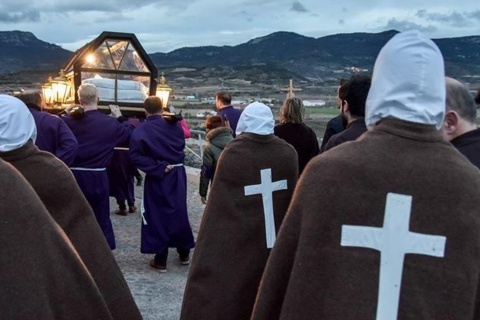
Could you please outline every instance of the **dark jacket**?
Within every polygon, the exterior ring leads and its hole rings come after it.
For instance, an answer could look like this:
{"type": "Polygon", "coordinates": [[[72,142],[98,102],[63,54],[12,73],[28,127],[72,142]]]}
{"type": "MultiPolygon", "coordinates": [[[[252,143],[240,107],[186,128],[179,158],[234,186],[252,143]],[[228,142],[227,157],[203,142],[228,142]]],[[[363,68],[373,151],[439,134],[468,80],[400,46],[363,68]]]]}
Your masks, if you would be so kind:
{"type": "Polygon", "coordinates": [[[322,149],[332,136],[336,134],[345,130],[345,126],[344,121],[341,115],[339,115],[329,120],[327,124],[320,148],[322,149]]]}
{"type": "Polygon", "coordinates": [[[349,141],[353,141],[360,137],[363,133],[367,131],[367,130],[364,118],[360,118],[353,121],[348,124],[345,130],[332,136],[325,146],[321,149],[321,153],[326,151],[345,142],[349,141]]]}
{"type": "Polygon", "coordinates": [[[456,149],[471,161],[476,167],[480,169],[480,128],[466,133],[462,135],[455,138],[450,141],[456,149]]]}
{"type": "Polygon", "coordinates": [[[287,123],[283,123],[274,127],[274,134],[280,138],[284,140],[293,146],[296,151],[298,156],[299,170],[299,176],[303,171],[303,170],[308,162],[315,156],[319,154],[319,147],[317,138],[315,132],[309,127],[303,123],[301,124],[287,123]]]}

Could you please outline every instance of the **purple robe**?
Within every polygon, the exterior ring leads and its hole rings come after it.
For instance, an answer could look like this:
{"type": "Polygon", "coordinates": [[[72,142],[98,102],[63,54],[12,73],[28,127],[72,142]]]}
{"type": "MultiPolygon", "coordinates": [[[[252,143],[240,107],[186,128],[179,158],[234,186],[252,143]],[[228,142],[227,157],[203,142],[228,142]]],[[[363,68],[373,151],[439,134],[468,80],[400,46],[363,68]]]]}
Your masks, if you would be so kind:
{"type": "MultiPolygon", "coordinates": [[[[115,149],[112,160],[107,168],[109,183],[110,196],[115,197],[118,202],[125,203],[126,200],[128,205],[134,205],[135,203],[134,188],[135,190],[134,184],[135,168],[131,160],[128,148],[128,143],[125,143],[115,149]]],[[[138,119],[133,118],[128,120],[135,128],[140,123],[138,119]]]]}
{"type": "Polygon", "coordinates": [[[77,151],[78,145],[77,140],[70,129],[60,117],[41,111],[35,106],[29,106],[29,110],[33,116],[37,130],[37,135],[35,145],[41,150],[46,151],[51,153],[61,160],[67,165],[70,165],[74,159],[77,151]]]}
{"type": "Polygon", "coordinates": [[[167,247],[186,248],[194,248],[194,240],[187,213],[186,192],[186,172],[183,166],[185,141],[182,128],[177,124],[169,124],[160,115],[154,115],[149,117],[134,130],[130,142],[130,152],[132,161],[135,166],[146,173],[142,206],[142,220],[141,253],[162,253],[167,247]],[[165,167],[170,164],[179,164],[166,174],[165,167]]]}
{"type": "Polygon", "coordinates": [[[115,241],[113,229],[110,218],[109,195],[109,186],[106,168],[113,156],[114,147],[128,142],[133,126],[126,121],[122,124],[112,117],[106,115],[97,110],[85,111],[85,116],[81,119],[75,119],[70,116],[65,116],[64,121],[70,128],[77,139],[79,146],[77,155],[70,167],[81,189],[94,212],[100,226],[111,249],[115,249],[115,241]]]}

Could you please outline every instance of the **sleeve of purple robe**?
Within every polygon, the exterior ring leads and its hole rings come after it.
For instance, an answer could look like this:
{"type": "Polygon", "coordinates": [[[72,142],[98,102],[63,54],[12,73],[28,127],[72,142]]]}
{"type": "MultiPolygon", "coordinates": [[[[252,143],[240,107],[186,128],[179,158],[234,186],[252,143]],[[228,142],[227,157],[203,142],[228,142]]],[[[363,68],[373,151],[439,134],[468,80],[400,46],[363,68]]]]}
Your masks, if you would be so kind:
{"type": "Polygon", "coordinates": [[[149,153],[145,151],[152,147],[148,145],[147,141],[144,140],[140,137],[132,137],[129,146],[131,159],[134,166],[146,173],[146,174],[162,178],[165,174],[165,167],[170,164],[165,161],[159,160],[145,155],[149,153]]]}
{"type": "Polygon", "coordinates": [[[58,147],[55,153],[55,156],[64,162],[68,167],[72,163],[75,157],[78,148],[78,144],[77,140],[70,129],[63,120],[58,121],[58,147]]]}

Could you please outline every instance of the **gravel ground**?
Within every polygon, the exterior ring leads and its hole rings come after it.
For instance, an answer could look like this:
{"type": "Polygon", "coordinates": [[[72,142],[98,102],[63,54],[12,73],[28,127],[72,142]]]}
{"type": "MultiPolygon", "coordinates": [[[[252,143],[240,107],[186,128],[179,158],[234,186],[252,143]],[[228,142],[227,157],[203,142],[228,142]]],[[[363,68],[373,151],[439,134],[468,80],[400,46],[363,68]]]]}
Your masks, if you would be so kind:
{"type": "MultiPolygon", "coordinates": [[[[140,254],[140,239],[141,217],[138,211],[127,216],[119,216],[113,213],[117,208],[114,197],[110,199],[111,217],[115,233],[117,248],[113,252],[130,288],[134,298],[145,320],[175,320],[179,318],[184,289],[189,267],[180,265],[175,248],[170,249],[167,265],[168,272],[163,274],[148,266],[149,261],[154,255],[140,254]]],[[[187,200],[190,222],[196,239],[204,206],[201,202],[198,193],[198,169],[186,167],[188,179],[187,194],[187,200]]],[[[136,187],[135,193],[136,199],[136,205],[139,209],[143,187],[136,187]]]]}

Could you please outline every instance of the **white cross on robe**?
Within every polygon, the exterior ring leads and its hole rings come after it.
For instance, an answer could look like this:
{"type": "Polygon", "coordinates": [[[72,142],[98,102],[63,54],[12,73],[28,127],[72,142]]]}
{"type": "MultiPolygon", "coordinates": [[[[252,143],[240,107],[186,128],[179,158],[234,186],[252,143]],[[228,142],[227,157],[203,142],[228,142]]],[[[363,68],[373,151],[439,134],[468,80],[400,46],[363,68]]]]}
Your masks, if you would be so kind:
{"type": "Polygon", "coordinates": [[[265,217],[265,222],[266,238],[267,248],[272,248],[276,239],[276,235],[273,211],[273,192],[280,190],[287,189],[287,180],[280,180],[272,183],[272,178],[271,169],[264,169],[260,171],[261,175],[261,183],[256,185],[250,185],[244,187],[244,191],[246,196],[251,195],[260,194],[262,195],[264,215],[265,217]]]}
{"type": "Polygon", "coordinates": [[[420,254],[438,257],[443,257],[446,243],[446,237],[442,236],[421,234],[409,231],[409,226],[412,198],[411,196],[392,193],[388,193],[387,198],[383,228],[346,225],[342,225],[341,246],[372,248],[381,252],[379,290],[376,320],[393,320],[397,319],[401,283],[403,270],[404,258],[405,254],[420,254]]]}

